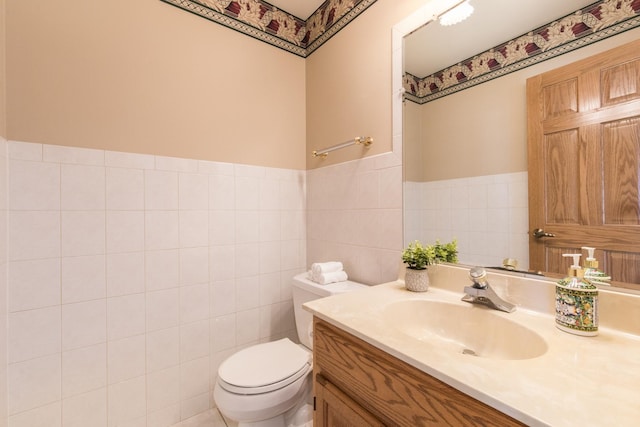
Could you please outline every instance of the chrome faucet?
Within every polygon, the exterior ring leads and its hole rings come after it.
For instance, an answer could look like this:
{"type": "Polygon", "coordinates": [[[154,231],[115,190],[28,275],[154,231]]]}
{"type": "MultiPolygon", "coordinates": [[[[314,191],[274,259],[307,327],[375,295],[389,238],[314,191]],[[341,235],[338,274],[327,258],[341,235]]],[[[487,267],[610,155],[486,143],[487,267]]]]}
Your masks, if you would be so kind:
{"type": "Polygon", "coordinates": [[[466,286],[464,289],[465,295],[461,300],[470,303],[482,304],[495,309],[511,313],[517,309],[515,305],[508,302],[499,297],[490,286],[487,280],[487,275],[485,269],[482,267],[472,267],[469,272],[469,277],[473,284],[472,286],[466,286]]]}

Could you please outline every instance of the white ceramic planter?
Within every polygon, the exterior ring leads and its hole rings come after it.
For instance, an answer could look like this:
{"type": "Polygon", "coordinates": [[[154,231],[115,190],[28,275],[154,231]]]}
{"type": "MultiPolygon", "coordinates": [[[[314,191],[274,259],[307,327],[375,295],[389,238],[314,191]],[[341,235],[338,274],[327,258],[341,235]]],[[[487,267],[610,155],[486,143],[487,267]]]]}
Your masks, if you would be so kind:
{"type": "Polygon", "coordinates": [[[415,292],[423,292],[427,291],[429,286],[429,282],[428,269],[424,269],[420,270],[416,269],[412,269],[407,267],[405,274],[405,287],[409,290],[415,292]]]}

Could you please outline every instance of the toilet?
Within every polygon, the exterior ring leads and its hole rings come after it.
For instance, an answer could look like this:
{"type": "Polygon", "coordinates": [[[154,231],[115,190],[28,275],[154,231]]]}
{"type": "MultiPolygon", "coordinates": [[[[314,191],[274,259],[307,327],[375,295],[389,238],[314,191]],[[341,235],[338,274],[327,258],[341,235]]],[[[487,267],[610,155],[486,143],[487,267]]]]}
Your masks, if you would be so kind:
{"type": "Polygon", "coordinates": [[[293,277],[293,299],[296,327],[301,344],[297,344],[286,338],[271,342],[259,344],[243,349],[227,358],[219,367],[217,381],[214,388],[214,399],[219,410],[224,416],[238,423],[238,427],[299,427],[312,425],[312,315],[301,307],[307,301],[364,288],[368,286],[350,281],[321,285],[307,279],[307,272],[293,277]]]}

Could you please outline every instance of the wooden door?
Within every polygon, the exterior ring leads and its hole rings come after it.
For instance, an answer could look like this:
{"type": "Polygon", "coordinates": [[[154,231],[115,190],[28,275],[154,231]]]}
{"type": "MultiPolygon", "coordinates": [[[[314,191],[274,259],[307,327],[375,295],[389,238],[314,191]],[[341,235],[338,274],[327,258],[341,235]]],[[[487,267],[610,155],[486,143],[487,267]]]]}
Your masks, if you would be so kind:
{"type": "Polygon", "coordinates": [[[527,83],[529,195],[530,205],[530,269],[565,274],[570,261],[561,257],[562,253],[579,253],[582,246],[597,247],[596,257],[602,269],[611,275],[617,286],[640,288],[640,267],[640,40],[639,40],[529,79],[527,83]],[[534,229],[541,229],[555,237],[533,237],[534,229]]]}

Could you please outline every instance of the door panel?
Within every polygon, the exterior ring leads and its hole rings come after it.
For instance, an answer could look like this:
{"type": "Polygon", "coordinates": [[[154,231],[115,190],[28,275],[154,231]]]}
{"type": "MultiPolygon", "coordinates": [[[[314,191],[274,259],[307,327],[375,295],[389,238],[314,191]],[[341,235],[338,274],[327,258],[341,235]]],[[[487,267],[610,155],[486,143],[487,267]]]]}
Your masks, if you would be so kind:
{"type": "Polygon", "coordinates": [[[622,224],[635,225],[640,224],[640,219],[638,185],[638,176],[640,145],[640,118],[630,118],[604,124],[602,128],[603,156],[604,198],[605,214],[604,223],[608,225],[622,224]]]}
{"type": "Polygon", "coordinates": [[[640,40],[561,68],[530,78],[527,82],[530,225],[532,230],[538,228],[556,236],[536,238],[530,233],[530,269],[565,274],[570,261],[561,257],[562,253],[579,253],[582,246],[596,246],[601,268],[611,275],[617,286],[640,289],[640,224],[640,40]]]}

